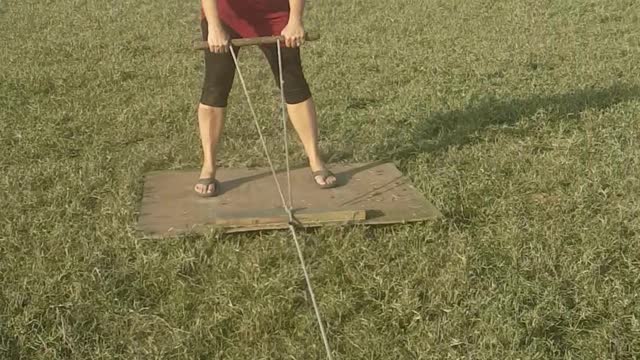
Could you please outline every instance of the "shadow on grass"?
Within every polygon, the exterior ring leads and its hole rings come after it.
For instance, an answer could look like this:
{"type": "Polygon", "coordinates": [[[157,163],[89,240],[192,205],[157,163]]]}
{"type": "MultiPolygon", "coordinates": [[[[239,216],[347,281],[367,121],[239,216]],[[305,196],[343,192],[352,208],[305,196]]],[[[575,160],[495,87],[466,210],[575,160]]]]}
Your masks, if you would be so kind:
{"type": "Polygon", "coordinates": [[[396,160],[403,160],[420,153],[429,152],[441,152],[451,147],[466,145],[478,141],[477,134],[489,127],[513,125],[521,119],[532,117],[539,113],[552,114],[557,120],[579,120],[581,112],[588,110],[601,110],[609,108],[617,104],[640,98],[640,86],[618,84],[605,88],[592,88],[575,90],[569,93],[553,95],[539,95],[521,99],[501,99],[494,97],[487,97],[480,100],[463,109],[457,110],[414,115],[423,118],[410,130],[409,141],[406,136],[398,135],[389,137],[396,139],[375,150],[379,159],[396,160]]]}

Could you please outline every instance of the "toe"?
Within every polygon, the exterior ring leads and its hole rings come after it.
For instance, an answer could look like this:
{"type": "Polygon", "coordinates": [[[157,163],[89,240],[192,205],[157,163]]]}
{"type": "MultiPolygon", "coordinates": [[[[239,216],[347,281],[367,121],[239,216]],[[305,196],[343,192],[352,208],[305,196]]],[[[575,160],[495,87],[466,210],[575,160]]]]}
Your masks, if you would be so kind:
{"type": "Polygon", "coordinates": [[[325,179],[321,176],[317,176],[316,175],[315,180],[318,184],[323,186],[327,184],[326,183],[325,179]]]}
{"type": "Polygon", "coordinates": [[[207,184],[196,184],[194,188],[196,192],[202,195],[209,195],[215,192],[215,185],[213,184],[205,185],[207,184]]]}

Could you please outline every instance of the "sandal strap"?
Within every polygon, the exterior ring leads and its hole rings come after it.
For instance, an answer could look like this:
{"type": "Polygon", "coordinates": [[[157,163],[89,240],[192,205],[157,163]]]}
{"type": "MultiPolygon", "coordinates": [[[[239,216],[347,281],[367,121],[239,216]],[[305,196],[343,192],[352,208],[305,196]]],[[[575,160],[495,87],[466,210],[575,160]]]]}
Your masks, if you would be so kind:
{"type": "Polygon", "coordinates": [[[214,178],[202,178],[197,181],[197,184],[202,185],[205,187],[205,192],[200,192],[196,191],[197,194],[201,197],[212,197],[216,196],[219,192],[220,188],[220,183],[214,178]],[[206,191],[210,185],[214,185],[214,187],[213,191],[206,191]]]}
{"type": "Polygon", "coordinates": [[[214,178],[202,178],[197,181],[197,184],[206,185],[206,186],[214,184],[215,185],[217,185],[218,181],[214,178]]]}
{"type": "Polygon", "coordinates": [[[313,171],[312,174],[314,178],[317,176],[322,176],[324,180],[325,179],[331,176],[335,176],[332,172],[326,169],[321,169],[323,170],[313,171]]]}

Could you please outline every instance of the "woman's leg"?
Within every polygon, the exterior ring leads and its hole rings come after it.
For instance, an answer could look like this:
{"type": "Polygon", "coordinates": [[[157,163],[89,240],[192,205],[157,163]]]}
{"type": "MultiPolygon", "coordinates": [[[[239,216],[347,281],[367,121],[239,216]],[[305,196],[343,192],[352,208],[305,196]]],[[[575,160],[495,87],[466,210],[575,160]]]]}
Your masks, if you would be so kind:
{"type": "MultiPolygon", "coordinates": [[[[313,99],[311,97],[302,102],[294,104],[287,104],[287,110],[292,123],[302,143],[308,158],[310,167],[312,171],[325,170],[326,166],[321,157],[318,145],[318,135],[317,118],[315,106],[313,99]]],[[[315,180],[321,185],[332,184],[336,181],[335,177],[331,176],[325,179],[321,176],[317,176],[315,180]]]]}
{"type": "MultiPolygon", "coordinates": [[[[224,118],[228,97],[234,80],[235,66],[231,53],[215,53],[205,50],[205,71],[204,82],[197,114],[199,129],[203,152],[203,163],[199,179],[215,178],[216,170],[216,159],[217,149],[224,125],[224,118]]],[[[195,191],[201,194],[212,194],[215,190],[215,184],[195,184],[195,191]]],[[[207,39],[208,34],[206,21],[201,24],[203,39],[207,39]]],[[[236,54],[239,49],[235,48],[236,54]]]]}
{"type": "MultiPolygon", "coordinates": [[[[309,164],[312,171],[326,170],[326,166],[321,157],[318,144],[318,132],[316,108],[307,83],[303,73],[301,62],[299,48],[285,48],[281,48],[285,99],[290,120],[302,143],[306,154],[309,160],[309,164]]],[[[270,65],[278,86],[280,85],[279,74],[278,55],[276,46],[264,46],[262,49],[270,65]]],[[[326,178],[321,176],[316,176],[315,180],[319,185],[333,184],[337,181],[333,175],[326,178]]]]}
{"type": "MultiPolygon", "coordinates": [[[[198,119],[200,135],[203,152],[203,163],[199,179],[204,179],[209,178],[214,179],[216,171],[216,157],[218,144],[221,136],[224,124],[224,107],[216,107],[210,106],[200,103],[198,107],[198,119]]],[[[213,193],[216,189],[214,183],[209,184],[196,184],[195,189],[198,193],[205,194],[213,193]]]]}

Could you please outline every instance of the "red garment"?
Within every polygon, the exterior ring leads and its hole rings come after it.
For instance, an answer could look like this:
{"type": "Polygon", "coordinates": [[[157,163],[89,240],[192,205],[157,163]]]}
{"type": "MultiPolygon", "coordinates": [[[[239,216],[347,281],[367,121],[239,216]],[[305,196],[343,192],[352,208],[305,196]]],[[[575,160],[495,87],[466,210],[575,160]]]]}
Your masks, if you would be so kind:
{"type": "MultiPolygon", "coordinates": [[[[288,22],[290,9],[288,0],[216,0],[218,13],[220,20],[243,38],[251,37],[279,35],[288,22]]],[[[202,17],[204,20],[204,11],[202,11],[202,17]]]]}

